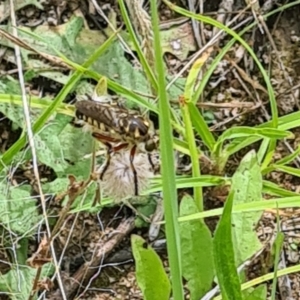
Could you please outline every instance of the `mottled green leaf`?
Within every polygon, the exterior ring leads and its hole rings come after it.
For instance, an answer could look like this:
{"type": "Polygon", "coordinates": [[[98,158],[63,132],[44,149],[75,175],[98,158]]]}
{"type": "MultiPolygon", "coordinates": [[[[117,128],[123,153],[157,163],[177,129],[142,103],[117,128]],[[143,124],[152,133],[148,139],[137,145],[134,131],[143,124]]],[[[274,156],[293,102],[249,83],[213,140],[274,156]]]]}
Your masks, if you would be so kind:
{"type": "Polygon", "coordinates": [[[9,185],[9,183],[6,184],[2,182],[0,185],[0,223],[5,224],[6,228],[11,230],[22,234],[29,233],[40,220],[41,220],[42,216],[38,214],[37,209],[37,199],[32,198],[30,193],[31,187],[27,185],[20,186],[14,187],[9,185]]]}
{"type": "Polygon", "coordinates": [[[171,289],[169,280],[167,275],[163,267],[162,262],[159,257],[156,253],[141,237],[136,235],[131,235],[131,242],[136,268],[136,275],[138,284],[143,294],[144,300],[169,300],[170,294],[171,289]]]}
{"type": "MultiPolygon", "coordinates": [[[[18,268],[10,270],[9,272],[4,275],[0,275],[0,291],[5,292],[9,295],[11,300],[25,300],[29,299],[30,294],[32,290],[33,284],[36,274],[37,270],[29,267],[24,265],[24,267],[19,265],[18,268]]],[[[46,277],[51,277],[51,274],[53,274],[54,268],[51,264],[46,264],[42,267],[42,271],[39,279],[43,279],[46,277]]]]}
{"type": "MultiPolygon", "coordinates": [[[[199,299],[211,288],[214,276],[213,247],[211,232],[210,231],[202,219],[194,220],[180,223],[180,228],[181,250],[183,274],[184,277],[187,281],[188,288],[190,292],[190,299],[194,300],[199,299]]],[[[185,196],[181,201],[180,208],[180,216],[185,216],[199,212],[192,197],[185,196]]]]}
{"type": "MultiPolygon", "coordinates": [[[[254,151],[251,151],[243,158],[239,166],[232,179],[232,189],[234,192],[234,205],[245,203],[248,203],[262,199],[262,178],[256,155],[254,151]]],[[[236,262],[238,266],[253,255],[261,248],[261,244],[256,234],[255,229],[260,218],[263,212],[259,211],[252,211],[254,212],[237,213],[232,215],[232,223],[233,227],[232,230],[234,238],[234,245],[236,252],[236,262]]]]}

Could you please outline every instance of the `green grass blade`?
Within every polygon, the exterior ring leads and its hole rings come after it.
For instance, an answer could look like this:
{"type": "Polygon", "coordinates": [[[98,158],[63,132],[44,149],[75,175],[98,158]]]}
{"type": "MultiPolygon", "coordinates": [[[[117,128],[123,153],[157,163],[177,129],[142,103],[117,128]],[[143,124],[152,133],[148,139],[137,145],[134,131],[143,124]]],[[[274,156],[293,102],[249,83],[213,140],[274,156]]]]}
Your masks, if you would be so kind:
{"type": "Polygon", "coordinates": [[[173,296],[173,300],[184,300],[182,278],[182,273],[180,247],[179,226],[177,219],[178,215],[177,192],[175,186],[175,173],[173,147],[173,140],[169,102],[167,98],[165,78],[164,65],[162,55],[160,39],[159,24],[157,9],[157,0],[151,0],[151,12],[154,35],[154,48],[156,56],[156,70],[158,77],[159,114],[160,143],[161,159],[161,166],[162,176],[164,205],[166,225],[167,246],[170,266],[170,273],[172,282],[173,296]]]}
{"type": "MultiPolygon", "coordinates": [[[[30,96],[30,108],[34,108],[43,110],[47,108],[53,101],[45,98],[39,98],[34,96],[30,96]]],[[[7,103],[12,105],[21,106],[23,105],[22,101],[22,97],[18,95],[2,94],[0,94],[0,103],[7,103]]],[[[57,113],[70,116],[74,116],[74,106],[72,105],[67,104],[63,103],[60,103],[56,110],[57,113]]]]}
{"type": "Polygon", "coordinates": [[[300,145],[298,145],[297,149],[292,153],[291,154],[284,157],[276,162],[276,165],[285,165],[290,163],[299,155],[300,151],[300,145]]]}
{"type": "MultiPolygon", "coordinates": [[[[187,104],[183,98],[181,101],[180,99],[180,106],[185,126],[185,134],[187,142],[189,147],[191,160],[192,164],[192,176],[195,177],[200,177],[201,173],[200,174],[200,169],[199,156],[197,146],[195,142],[195,138],[191,120],[187,104]]],[[[199,211],[203,211],[203,196],[201,187],[195,187],[194,190],[194,199],[197,207],[199,211]]]]}
{"type": "Polygon", "coordinates": [[[217,143],[215,145],[213,152],[214,156],[218,159],[222,167],[228,158],[232,153],[231,144],[227,145],[223,151],[223,144],[225,140],[232,139],[239,139],[239,141],[242,136],[246,138],[250,136],[256,136],[260,137],[258,140],[262,138],[279,139],[290,137],[294,135],[290,132],[274,128],[267,128],[251,127],[242,126],[230,128],[223,133],[218,139],[217,143]]]}
{"type": "Polygon", "coordinates": [[[290,166],[281,165],[273,164],[275,165],[271,165],[273,166],[275,170],[284,172],[293,176],[300,177],[300,170],[298,168],[288,167],[290,166]]]}
{"type": "Polygon", "coordinates": [[[215,146],[216,141],[214,137],[206,123],[203,117],[193,102],[188,102],[187,104],[192,123],[196,131],[199,135],[204,144],[207,146],[210,151],[212,151],[214,146],[215,146]]]}
{"type": "MultiPolygon", "coordinates": [[[[272,182],[268,181],[263,181],[263,193],[275,196],[285,197],[289,197],[298,196],[299,194],[293,191],[287,190],[280,187],[276,184],[272,182]]],[[[263,173],[262,175],[264,175],[263,173]]]]}
{"type": "Polygon", "coordinates": [[[258,159],[259,163],[262,163],[263,160],[267,151],[269,146],[270,140],[269,138],[264,138],[261,144],[257,154],[258,159]]]}
{"type": "MultiPolygon", "coordinates": [[[[263,144],[268,144],[268,146],[265,152],[264,161],[263,159],[262,165],[262,169],[266,168],[271,162],[273,160],[274,154],[276,147],[277,143],[276,139],[264,139],[264,141],[261,146],[260,149],[263,149],[265,145],[263,144]]],[[[261,151],[262,153],[264,152],[262,151],[261,151]]]]}
{"type": "MultiPolygon", "coordinates": [[[[278,198],[270,200],[261,199],[260,201],[254,201],[250,203],[239,204],[233,206],[233,213],[256,211],[260,211],[268,209],[287,208],[300,208],[300,196],[298,195],[292,197],[278,198]]],[[[214,209],[207,211],[202,212],[184,217],[179,217],[179,222],[183,222],[201,218],[205,218],[210,217],[219,216],[223,213],[223,208],[217,208],[219,209],[214,209]]]]}
{"type": "MultiPolygon", "coordinates": [[[[200,169],[199,156],[194,134],[189,107],[190,100],[192,96],[194,90],[194,86],[197,78],[198,73],[203,65],[202,59],[198,59],[191,68],[186,81],[184,92],[184,96],[179,98],[179,102],[184,124],[185,132],[185,136],[187,143],[189,147],[191,160],[192,164],[192,177],[200,177],[201,173],[200,174],[200,169]]],[[[199,188],[194,188],[194,194],[193,192],[195,202],[197,207],[199,211],[203,211],[203,195],[201,187],[197,187],[199,188]]]]}

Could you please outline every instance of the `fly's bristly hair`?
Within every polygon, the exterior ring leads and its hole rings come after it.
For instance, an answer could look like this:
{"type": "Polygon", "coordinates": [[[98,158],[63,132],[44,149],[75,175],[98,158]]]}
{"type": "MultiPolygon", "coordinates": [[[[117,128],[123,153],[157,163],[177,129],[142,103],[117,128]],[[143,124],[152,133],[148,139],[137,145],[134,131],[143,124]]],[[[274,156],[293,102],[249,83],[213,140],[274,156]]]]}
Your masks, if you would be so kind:
{"type": "MultiPolygon", "coordinates": [[[[136,173],[136,178],[131,168],[131,166],[128,151],[124,150],[120,150],[120,151],[112,153],[110,158],[110,162],[105,172],[101,181],[101,187],[106,195],[110,197],[117,203],[123,201],[126,197],[131,196],[135,196],[136,187],[138,187],[138,194],[139,194],[146,190],[149,185],[149,181],[154,175],[152,168],[146,153],[139,152],[135,154],[134,162],[134,166],[136,173]]],[[[99,168],[98,172],[102,173],[105,163],[99,168]]]]}

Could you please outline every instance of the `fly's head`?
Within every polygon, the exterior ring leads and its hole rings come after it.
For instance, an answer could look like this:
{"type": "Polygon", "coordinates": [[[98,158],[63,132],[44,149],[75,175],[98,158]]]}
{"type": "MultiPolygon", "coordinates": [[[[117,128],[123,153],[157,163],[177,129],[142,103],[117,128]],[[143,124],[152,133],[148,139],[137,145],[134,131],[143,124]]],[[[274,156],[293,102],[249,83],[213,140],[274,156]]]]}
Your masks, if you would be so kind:
{"type": "Polygon", "coordinates": [[[148,137],[150,138],[145,142],[145,149],[147,152],[151,152],[158,149],[159,143],[159,138],[156,134],[156,133],[154,134],[148,137]]]}

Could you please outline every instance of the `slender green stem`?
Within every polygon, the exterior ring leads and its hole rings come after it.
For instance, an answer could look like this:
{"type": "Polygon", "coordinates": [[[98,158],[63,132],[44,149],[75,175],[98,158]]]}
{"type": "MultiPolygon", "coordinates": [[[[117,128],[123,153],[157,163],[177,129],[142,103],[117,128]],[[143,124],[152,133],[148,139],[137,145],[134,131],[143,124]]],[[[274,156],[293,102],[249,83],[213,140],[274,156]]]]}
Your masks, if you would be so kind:
{"type": "MultiPolygon", "coordinates": [[[[186,139],[188,143],[189,147],[191,160],[192,164],[192,176],[195,177],[199,177],[201,176],[199,160],[199,156],[197,148],[195,141],[195,138],[193,128],[189,111],[187,102],[186,104],[184,98],[181,104],[181,109],[184,122],[186,131],[186,139]]],[[[195,187],[194,190],[194,199],[198,209],[200,212],[203,211],[203,199],[202,188],[200,187],[195,187]]]]}

